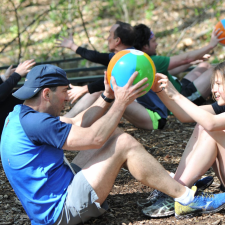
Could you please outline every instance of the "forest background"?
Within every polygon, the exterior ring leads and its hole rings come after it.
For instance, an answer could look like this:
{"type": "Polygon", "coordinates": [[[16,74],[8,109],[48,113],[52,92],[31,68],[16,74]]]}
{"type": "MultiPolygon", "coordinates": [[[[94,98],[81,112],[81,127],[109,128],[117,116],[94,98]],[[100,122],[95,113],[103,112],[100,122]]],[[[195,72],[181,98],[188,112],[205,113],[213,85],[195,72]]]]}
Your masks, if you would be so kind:
{"type": "MultiPolygon", "coordinates": [[[[82,46],[102,52],[107,52],[107,38],[110,27],[118,20],[130,23],[134,25],[141,23],[148,25],[154,32],[158,40],[158,54],[169,56],[183,52],[199,48],[205,45],[209,42],[212,30],[217,22],[225,17],[225,2],[221,0],[188,0],[184,1],[178,0],[167,1],[157,0],[154,1],[142,0],[70,0],[66,1],[62,0],[1,0],[0,27],[0,66],[11,65],[15,65],[24,60],[33,58],[38,62],[43,62],[52,60],[73,58],[77,56],[71,50],[59,48],[54,46],[56,40],[61,36],[67,36],[72,33],[75,43],[82,46]]],[[[211,54],[210,63],[216,63],[225,59],[224,46],[218,46],[211,54]]],[[[59,65],[64,68],[91,66],[89,61],[82,60],[78,62],[59,65]]]]}

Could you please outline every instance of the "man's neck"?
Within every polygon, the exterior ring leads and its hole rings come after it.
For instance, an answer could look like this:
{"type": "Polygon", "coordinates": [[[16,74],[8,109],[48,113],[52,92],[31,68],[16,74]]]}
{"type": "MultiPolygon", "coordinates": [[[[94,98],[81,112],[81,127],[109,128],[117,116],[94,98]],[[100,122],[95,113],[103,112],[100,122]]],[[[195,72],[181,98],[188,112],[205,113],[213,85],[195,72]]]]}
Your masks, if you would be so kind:
{"type": "Polygon", "coordinates": [[[117,46],[114,51],[114,53],[116,53],[122,50],[129,49],[130,48],[134,48],[132,46],[122,45],[118,46],[117,46]]]}
{"type": "Polygon", "coordinates": [[[31,108],[36,111],[41,112],[45,112],[47,111],[45,105],[39,103],[42,103],[40,102],[40,98],[37,99],[33,100],[35,99],[29,100],[31,99],[25,100],[25,102],[23,104],[31,108]]]}

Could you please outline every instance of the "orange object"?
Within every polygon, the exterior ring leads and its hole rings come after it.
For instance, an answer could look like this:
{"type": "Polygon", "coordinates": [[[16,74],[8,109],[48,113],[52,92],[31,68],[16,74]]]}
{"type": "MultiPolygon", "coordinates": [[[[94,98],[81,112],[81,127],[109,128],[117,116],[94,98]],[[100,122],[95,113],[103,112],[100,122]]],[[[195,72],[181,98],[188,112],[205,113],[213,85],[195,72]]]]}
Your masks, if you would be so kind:
{"type": "MultiPolygon", "coordinates": [[[[221,32],[224,32],[220,35],[219,36],[219,40],[221,38],[225,38],[225,19],[224,19],[220,21],[216,24],[215,28],[216,30],[220,28],[220,31],[219,32],[223,31],[221,32]]],[[[221,41],[220,40],[220,44],[225,45],[225,39],[221,41]]]]}

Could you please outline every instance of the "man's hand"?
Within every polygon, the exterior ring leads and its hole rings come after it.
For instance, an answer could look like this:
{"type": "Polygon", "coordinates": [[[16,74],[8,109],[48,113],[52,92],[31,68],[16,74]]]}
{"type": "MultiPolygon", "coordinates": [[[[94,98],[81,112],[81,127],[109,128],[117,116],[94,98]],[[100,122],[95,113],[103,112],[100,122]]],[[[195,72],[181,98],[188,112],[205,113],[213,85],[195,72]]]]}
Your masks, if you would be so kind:
{"type": "Polygon", "coordinates": [[[32,60],[27,60],[22,63],[19,64],[15,70],[16,73],[20,74],[21,77],[25,76],[30,70],[31,67],[35,65],[36,62],[34,62],[34,59],[30,59],[32,60]]]}
{"type": "Polygon", "coordinates": [[[211,35],[211,39],[209,44],[212,48],[216,47],[216,46],[220,41],[225,40],[225,38],[220,38],[219,40],[219,36],[224,32],[222,30],[221,32],[219,27],[216,31],[215,27],[211,35]]]}
{"type": "Polygon", "coordinates": [[[66,92],[68,92],[69,100],[71,101],[71,105],[72,104],[78,99],[88,92],[88,88],[87,85],[83,86],[74,86],[70,84],[70,88],[72,88],[66,92]]]}
{"type": "Polygon", "coordinates": [[[115,79],[112,75],[111,79],[114,91],[115,99],[115,101],[119,101],[121,105],[125,105],[126,106],[133,102],[135,99],[147,93],[143,90],[150,84],[146,83],[148,79],[146,78],[143,79],[136,84],[134,86],[133,83],[139,72],[135,71],[130,78],[127,83],[124,87],[121,87],[117,86],[115,79]]]}
{"type": "Polygon", "coordinates": [[[104,83],[105,89],[104,94],[107,98],[114,99],[115,98],[113,90],[111,88],[109,82],[108,84],[107,73],[108,72],[104,71],[104,83]]]}
{"type": "Polygon", "coordinates": [[[74,42],[73,37],[71,34],[68,38],[64,37],[60,37],[60,39],[57,39],[56,42],[55,46],[57,47],[61,47],[70,49],[74,51],[75,53],[78,47],[74,42]]]}

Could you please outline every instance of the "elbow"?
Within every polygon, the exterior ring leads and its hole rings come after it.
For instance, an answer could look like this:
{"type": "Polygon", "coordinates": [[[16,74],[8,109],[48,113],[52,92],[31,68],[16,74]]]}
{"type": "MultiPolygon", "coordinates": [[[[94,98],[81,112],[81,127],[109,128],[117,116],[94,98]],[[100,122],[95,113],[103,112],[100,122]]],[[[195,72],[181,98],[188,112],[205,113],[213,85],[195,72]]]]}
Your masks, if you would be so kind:
{"type": "Polygon", "coordinates": [[[204,126],[204,127],[207,131],[212,132],[217,130],[214,123],[209,123],[204,126]]]}
{"type": "Polygon", "coordinates": [[[105,145],[106,140],[99,137],[95,137],[97,138],[94,138],[93,143],[93,147],[96,149],[101,149],[99,148],[103,147],[104,143],[105,145]]]}
{"type": "Polygon", "coordinates": [[[107,139],[100,135],[93,134],[92,137],[91,136],[89,141],[91,142],[89,142],[92,148],[97,149],[99,149],[106,143],[107,139]]]}

